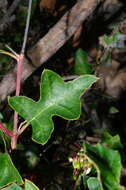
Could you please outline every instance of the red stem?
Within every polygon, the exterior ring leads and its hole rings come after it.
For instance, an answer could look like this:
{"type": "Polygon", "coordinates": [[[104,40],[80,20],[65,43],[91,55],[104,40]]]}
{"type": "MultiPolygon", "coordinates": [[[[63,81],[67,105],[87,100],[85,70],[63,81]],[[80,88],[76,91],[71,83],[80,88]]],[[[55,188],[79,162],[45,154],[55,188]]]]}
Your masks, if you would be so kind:
{"type": "Polygon", "coordinates": [[[21,81],[22,69],[23,64],[24,54],[20,54],[19,57],[19,58],[17,62],[17,74],[16,87],[16,96],[19,96],[20,92],[21,85],[21,81]]]}
{"type": "MultiPolygon", "coordinates": [[[[29,0],[28,12],[26,25],[25,30],[23,43],[21,51],[21,55],[20,53],[18,60],[17,61],[17,72],[16,87],[16,96],[19,96],[20,92],[21,84],[21,76],[22,72],[24,55],[26,44],[28,33],[29,25],[30,21],[30,17],[31,11],[32,0],[29,0]]],[[[15,111],[14,116],[14,122],[13,133],[16,135],[12,137],[11,142],[11,147],[12,149],[16,149],[17,140],[19,135],[18,134],[18,115],[15,111]]]]}
{"type": "MultiPolygon", "coordinates": [[[[19,96],[21,87],[21,77],[23,64],[24,54],[20,54],[17,62],[17,72],[16,87],[16,96],[19,96]]],[[[18,115],[16,111],[14,113],[14,121],[13,134],[16,134],[12,137],[11,141],[11,145],[12,149],[16,149],[18,134],[17,135],[18,131],[18,115]]]]}
{"type": "Polygon", "coordinates": [[[14,137],[14,136],[13,132],[12,132],[6,128],[4,127],[2,123],[0,123],[0,128],[7,136],[14,137]]]}

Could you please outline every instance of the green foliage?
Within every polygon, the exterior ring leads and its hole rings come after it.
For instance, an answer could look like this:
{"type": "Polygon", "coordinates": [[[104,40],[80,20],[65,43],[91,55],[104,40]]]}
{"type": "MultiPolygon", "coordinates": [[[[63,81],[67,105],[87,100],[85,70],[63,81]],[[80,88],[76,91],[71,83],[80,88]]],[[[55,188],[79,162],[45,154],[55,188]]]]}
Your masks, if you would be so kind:
{"type": "Polygon", "coordinates": [[[1,189],[2,190],[22,190],[22,188],[18,185],[14,183],[15,184],[12,184],[6,187],[1,189]]]}
{"type": "Polygon", "coordinates": [[[122,165],[121,164],[121,160],[119,152],[116,151],[102,145],[98,144],[96,146],[92,146],[88,144],[85,144],[86,149],[86,153],[89,158],[95,163],[98,169],[100,177],[101,182],[105,188],[105,190],[120,190],[120,178],[122,165]]]}
{"type": "Polygon", "coordinates": [[[1,189],[2,190],[39,190],[39,188],[34,184],[30,181],[29,180],[25,180],[24,188],[22,188],[18,185],[14,183],[8,186],[1,189]]]}
{"type": "Polygon", "coordinates": [[[115,114],[119,112],[119,110],[117,108],[112,106],[111,108],[110,106],[109,113],[111,114],[115,114]]]}
{"type": "MultiPolygon", "coordinates": [[[[81,111],[81,107],[80,98],[85,91],[96,81],[97,81],[97,77],[90,75],[85,75],[81,76],[74,80],[69,82],[64,82],[62,78],[57,74],[49,70],[44,70],[41,77],[40,90],[40,98],[38,102],[36,102],[31,99],[27,97],[21,96],[12,97],[8,99],[10,106],[21,116],[26,120],[27,124],[32,125],[32,137],[34,141],[41,144],[45,144],[48,140],[53,130],[54,126],[52,119],[54,115],[61,117],[65,119],[71,120],[79,118],[81,111]]],[[[104,133],[103,132],[101,144],[93,146],[89,144],[85,144],[75,158],[69,158],[73,165],[74,171],[74,180],[76,180],[78,185],[83,178],[83,187],[90,190],[120,190],[120,182],[121,168],[122,168],[120,155],[118,151],[112,150],[122,148],[122,144],[118,135],[112,137],[108,132],[104,133]]],[[[0,170],[0,187],[3,190],[40,190],[33,183],[27,180],[23,182],[21,177],[17,170],[14,166],[9,155],[6,153],[0,155],[0,161],[1,165],[0,170]]],[[[35,153],[29,153],[27,159],[29,166],[33,168],[39,161],[35,153]]],[[[81,186],[79,184],[76,189],[81,190],[81,186]]]]}
{"type": "Polygon", "coordinates": [[[100,43],[103,47],[108,49],[115,48],[126,48],[125,42],[126,38],[125,34],[123,34],[120,32],[118,27],[115,27],[115,28],[112,33],[112,34],[108,36],[109,35],[104,35],[100,37],[100,43]]]}
{"type": "MultiPolygon", "coordinates": [[[[90,190],[120,190],[120,178],[122,165],[121,164],[121,160],[119,152],[100,144],[93,146],[89,144],[84,144],[83,147],[79,153],[72,159],[70,158],[71,163],[72,161],[73,169],[73,174],[74,178],[77,182],[78,185],[77,188],[79,190],[87,188],[90,190]]],[[[115,138],[110,135],[111,139],[115,138]]]]}
{"type": "Polygon", "coordinates": [[[87,181],[87,183],[89,190],[103,190],[101,183],[96,177],[90,177],[87,181]]]}
{"type": "Polygon", "coordinates": [[[118,32],[116,32],[111,36],[104,35],[103,38],[104,42],[107,46],[111,46],[111,45],[119,40],[119,34],[121,33],[118,32]]]}
{"type": "Polygon", "coordinates": [[[44,70],[42,74],[41,80],[40,91],[40,98],[38,102],[33,101],[32,99],[25,97],[22,96],[9,98],[9,103],[12,108],[29,123],[32,125],[32,139],[38,143],[43,144],[47,142],[50,137],[54,127],[53,123],[52,118],[55,115],[59,116],[65,119],[71,120],[79,118],[81,110],[80,98],[82,95],[97,79],[95,76],[91,75],[85,75],[78,78],[72,81],[68,82],[65,83],[61,77],[57,74],[49,70],[44,70]]]}
{"type": "Polygon", "coordinates": [[[30,181],[28,180],[25,181],[25,186],[24,190],[39,190],[39,188],[34,184],[30,181]]]}
{"type": "Polygon", "coordinates": [[[26,154],[27,164],[29,168],[30,169],[34,168],[37,164],[39,162],[39,158],[36,154],[35,152],[31,151],[27,151],[26,154]]]}
{"type": "Polygon", "coordinates": [[[0,111],[0,120],[3,120],[4,118],[2,113],[0,111]]]}
{"type": "Polygon", "coordinates": [[[81,74],[91,74],[93,70],[91,65],[89,64],[88,63],[88,56],[86,52],[81,49],[79,49],[76,51],[75,58],[75,63],[73,68],[73,72],[76,74],[80,75],[81,74]]]}
{"type": "MultiPolygon", "coordinates": [[[[29,98],[22,96],[8,98],[9,105],[21,116],[26,120],[26,126],[31,125],[32,127],[32,139],[38,143],[45,144],[52,134],[54,128],[53,119],[52,121],[53,116],[58,116],[68,120],[80,118],[81,108],[80,98],[85,91],[90,88],[93,83],[97,81],[97,77],[90,75],[93,71],[92,65],[88,64],[88,56],[86,52],[81,49],[77,49],[75,56],[75,63],[73,69],[74,74],[80,75],[84,74],[84,75],[70,82],[65,83],[61,77],[52,71],[46,70],[42,73],[40,88],[40,99],[36,102],[29,98]]],[[[120,155],[117,149],[123,148],[122,146],[119,135],[113,136],[106,132],[102,134],[101,143],[94,146],[89,144],[85,144],[76,155],[75,157],[69,159],[72,163],[74,171],[74,180],[78,190],[86,189],[93,190],[120,190],[121,188],[120,184],[121,168],[122,168],[120,155]]],[[[39,190],[37,186],[28,180],[23,181],[19,173],[12,162],[12,161],[8,153],[0,153],[0,190],[39,190]]],[[[125,42],[126,38],[126,34],[121,34],[119,29],[116,27],[112,34],[108,36],[106,35],[100,37],[100,44],[104,50],[103,54],[100,60],[100,63],[105,64],[110,64],[112,60],[112,48],[126,48],[125,42]]],[[[13,42],[12,44],[17,47],[21,46],[23,38],[22,35],[22,31],[26,23],[27,9],[27,5],[28,1],[22,0],[20,5],[16,14],[16,23],[19,23],[18,27],[13,29],[10,35],[3,34],[1,39],[5,44],[8,41],[13,42]]],[[[30,171],[33,171],[38,164],[41,158],[33,150],[31,151],[27,151],[25,155],[25,161],[30,171]]],[[[32,0],[32,10],[31,15],[33,28],[38,24],[38,20],[32,18],[37,18],[35,14],[38,12],[40,0],[32,0]]],[[[4,63],[10,62],[10,58],[1,55],[1,75],[4,75],[13,65],[4,63]]],[[[5,151],[10,145],[10,137],[8,137],[0,130],[0,143],[5,144],[5,151]]],[[[7,127],[8,130],[12,130],[11,125],[5,122],[1,113],[0,114],[0,119],[3,125],[7,127]]],[[[109,114],[115,114],[119,112],[118,108],[110,107],[109,114]]],[[[49,189],[61,189],[54,184],[49,184],[45,187],[49,189]]],[[[25,150],[25,145],[19,144],[18,146],[18,151],[25,150]]],[[[30,36],[35,36],[36,32],[32,28],[30,36]]],[[[19,126],[18,133],[24,127],[19,126]]],[[[32,41],[29,38],[29,43],[32,41]]],[[[39,32],[39,26],[37,30],[39,32]]]]}
{"type": "Polygon", "coordinates": [[[21,189],[20,185],[23,185],[23,182],[24,184],[24,190],[39,190],[38,187],[35,186],[31,181],[27,180],[25,180],[25,183],[24,183],[20,175],[18,171],[15,167],[9,155],[10,154],[4,153],[2,154],[0,154],[0,189],[3,190],[22,190],[22,187],[21,189]]]}
{"type": "MultiPolygon", "coordinates": [[[[11,138],[5,134],[1,129],[0,132],[0,144],[3,144],[5,148],[5,150],[10,147],[11,138]]],[[[3,119],[1,114],[1,120],[3,124],[7,129],[11,131],[13,127],[13,123],[14,122],[10,121],[7,123],[5,123],[4,118],[3,119]]]]}
{"type": "Polygon", "coordinates": [[[110,148],[114,149],[118,149],[122,148],[122,146],[119,135],[113,136],[111,136],[108,132],[104,132],[102,135],[102,137],[101,141],[102,139],[101,143],[103,143],[110,147],[110,148]]]}
{"type": "Polygon", "coordinates": [[[13,164],[9,155],[10,154],[5,153],[4,154],[0,154],[0,188],[4,187],[6,185],[10,184],[14,182],[17,182],[20,186],[20,184],[24,184],[23,183],[22,179],[19,173],[13,164]]]}

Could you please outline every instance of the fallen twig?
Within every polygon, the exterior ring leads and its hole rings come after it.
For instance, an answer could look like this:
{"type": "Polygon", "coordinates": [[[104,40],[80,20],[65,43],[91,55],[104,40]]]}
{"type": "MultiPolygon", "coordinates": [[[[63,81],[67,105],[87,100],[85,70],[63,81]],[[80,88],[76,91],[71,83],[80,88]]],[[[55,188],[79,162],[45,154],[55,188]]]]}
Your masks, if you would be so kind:
{"type": "Polygon", "coordinates": [[[74,36],[74,34],[80,26],[87,18],[90,14],[91,15],[97,6],[98,5],[98,1],[96,0],[88,0],[84,1],[80,1],[60,19],[60,21],[52,28],[51,28],[45,37],[39,40],[37,44],[32,48],[28,51],[28,56],[31,60],[33,64],[37,67],[38,67],[46,61],[60,49],[66,42],[66,41],[70,39],[73,34],[74,36]]]}

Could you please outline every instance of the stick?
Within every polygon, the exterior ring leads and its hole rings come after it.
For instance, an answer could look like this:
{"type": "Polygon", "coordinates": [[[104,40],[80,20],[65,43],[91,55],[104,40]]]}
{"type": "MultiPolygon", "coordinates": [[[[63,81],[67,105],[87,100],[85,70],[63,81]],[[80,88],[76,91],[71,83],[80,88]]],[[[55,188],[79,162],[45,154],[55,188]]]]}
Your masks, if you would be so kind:
{"type": "Polygon", "coordinates": [[[38,67],[46,61],[60,49],[71,37],[77,30],[84,21],[85,20],[86,20],[89,15],[91,15],[97,6],[98,5],[98,1],[96,0],[82,0],[84,1],[79,1],[71,10],[67,12],[53,28],[51,28],[45,37],[38,41],[38,42],[34,47],[29,50],[27,56],[31,59],[33,64],[37,67],[38,67]]]}

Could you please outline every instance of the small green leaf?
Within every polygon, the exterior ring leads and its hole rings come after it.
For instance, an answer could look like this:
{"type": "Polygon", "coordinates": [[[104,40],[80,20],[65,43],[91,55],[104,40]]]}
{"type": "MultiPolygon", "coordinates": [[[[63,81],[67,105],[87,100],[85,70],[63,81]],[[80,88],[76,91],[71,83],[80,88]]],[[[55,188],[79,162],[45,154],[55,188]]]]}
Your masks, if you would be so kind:
{"type": "Polygon", "coordinates": [[[39,188],[34,184],[30,181],[29,180],[25,180],[25,186],[24,190],[39,190],[39,188]]]}
{"type": "Polygon", "coordinates": [[[118,28],[116,28],[112,33],[112,34],[108,36],[109,35],[104,35],[101,37],[100,38],[100,43],[103,47],[108,49],[109,48],[124,48],[126,47],[125,44],[125,35],[120,32],[118,28]]]}
{"type": "Polygon", "coordinates": [[[99,182],[98,179],[94,177],[90,177],[87,181],[88,186],[89,190],[103,190],[100,180],[99,182]]]}
{"type": "Polygon", "coordinates": [[[7,187],[0,189],[3,190],[23,190],[21,187],[16,184],[12,184],[7,187]]]}
{"type": "Polygon", "coordinates": [[[2,190],[39,190],[39,188],[34,184],[30,181],[29,180],[25,180],[24,188],[23,189],[18,185],[14,183],[15,184],[10,184],[10,185],[6,187],[1,189],[2,190]]]}
{"type": "Polygon", "coordinates": [[[86,148],[86,153],[89,158],[93,160],[99,169],[100,173],[101,179],[102,184],[105,186],[106,190],[120,190],[120,178],[122,165],[121,164],[121,160],[119,152],[116,151],[104,146],[99,144],[95,146],[92,146],[88,144],[85,144],[86,148]]]}
{"type": "Polygon", "coordinates": [[[23,184],[22,178],[21,177],[18,171],[13,164],[10,157],[7,153],[3,153],[5,154],[0,154],[0,188],[4,187],[5,186],[14,182],[17,182],[19,184],[23,184]]]}
{"type": "Polygon", "coordinates": [[[32,151],[27,151],[26,154],[27,166],[28,164],[29,169],[31,169],[35,167],[38,163],[39,162],[39,158],[36,153],[35,153],[32,151]]]}
{"type": "Polygon", "coordinates": [[[119,110],[117,108],[112,106],[111,108],[110,106],[109,113],[112,114],[119,113],[119,110]]]}
{"type": "Polygon", "coordinates": [[[89,64],[88,63],[88,56],[86,52],[81,49],[78,49],[75,55],[75,64],[73,70],[74,73],[79,75],[82,74],[91,74],[93,69],[92,70],[92,66],[89,64]]]}
{"type": "Polygon", "coordinates": [[[110,36],[105,35],[103,36],[103,40],[107,45],[108,46],[109,46],[118,41],[119,41],[119,37],[120,33],[121,32],[117,31],[110,36]]]}
{"type": "Polygon", "coordinates": [[[4,118],[1,112],[0,113],[0,120],[3,120],[4,118]]]}
{"type": "Polygon", "coordinates": [[[44,70],[42,74],[41,80],[40,91],[40,98],[38,102],[36,102],[31,99],[26,97],[20,96],[9,98],[9,103],[12,108],[18,112],[20,116],[22,116],[26,121],[32,125],[32,139],[38,143],[43,144],[45,144],[48,140],[49,139],[54,128],[54,125],[52,119],[53,116],[56,115],[65,119],[70,120],[76,119],[80,117],[81,109],[80,98],[85,91],[89,88],[90,88],[93,83],[97,81],[96,77],[92,75],[87,75],[81,76],[78,78],[72,81],[68,82],[65,83],[61,77],[57,74],[49,70],[44,70]]]}
{"type": "Polygon", "coordinates": [[[102,135],[102,140],[101,138],[102,142],[100,143],[105,143],[107,145],[111,148],[114,149],[118,149],[122,148],[122,146],[119,135],[113,136],[111,136],[108,132],[104,132],[102,135]]]}

